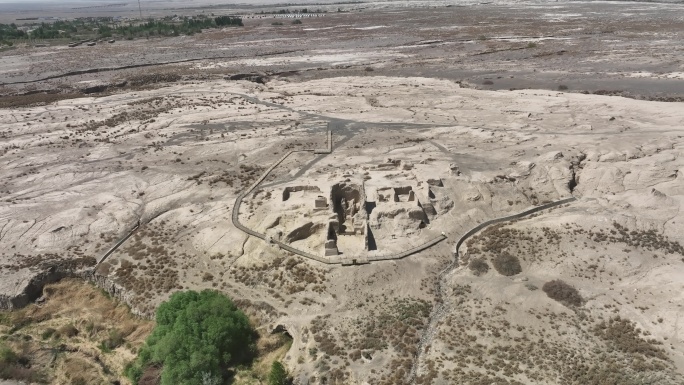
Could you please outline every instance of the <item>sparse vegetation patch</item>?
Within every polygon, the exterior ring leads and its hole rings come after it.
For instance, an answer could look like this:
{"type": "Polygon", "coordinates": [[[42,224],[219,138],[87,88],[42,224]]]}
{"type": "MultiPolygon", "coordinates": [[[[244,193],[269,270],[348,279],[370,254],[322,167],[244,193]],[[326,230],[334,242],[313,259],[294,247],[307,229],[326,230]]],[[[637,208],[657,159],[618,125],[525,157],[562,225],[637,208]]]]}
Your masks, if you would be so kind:
{"type": "Polygon", "coordinates": [[[493,264],[496,270],[501,274],[506,276],[510,276],[518,274],[522,272],[522,270],[519,259],[515,256],[507,252],[504,252],[493,259],[493,264]]]}
{"type": "Polygon", "coordinates": [[[542,286],[542,290],[551,298],[567,306],[581,306],[583,301],[582,297],[574,287],[561,280],[553,280],[548,282],[547,282],[542,286]]]}
{"type": "Polygon", "coordinates": [[[609,321],[600,323],[592,330],[595,334],[617,349],[623,352],[640,354],[649,357],[658,358],[662,360],[669,360],[662,348],[657,346],[661,344],[653,339],[646,339],[642,337],[643,332],[637,328],[634,322],[617,316],[608,320],[609,321]]]}
{"type": "Polygon", "coordinates": [[[489,270],[489,265],[484,258],[476,258],[471,261],[469,265],[469,269],[477,276],[483,275],[487,273],[489,270]]]}

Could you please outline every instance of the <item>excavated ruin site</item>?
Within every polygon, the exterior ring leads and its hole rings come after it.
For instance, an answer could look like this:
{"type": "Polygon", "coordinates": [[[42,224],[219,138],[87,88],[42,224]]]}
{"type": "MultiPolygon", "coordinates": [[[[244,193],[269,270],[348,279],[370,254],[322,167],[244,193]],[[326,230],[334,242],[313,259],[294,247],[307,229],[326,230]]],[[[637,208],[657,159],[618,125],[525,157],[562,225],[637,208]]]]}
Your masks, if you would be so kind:
{"type": "Polygon", "coordinates": [[[246,20],[244,29],[210,31],[193,37],[156,39],[76,49],[26,47],[0,53],[0,190],[0,305],[7,310],[23,307],[40,296],[44,284],[69,276],[95,282],[142,317],[152,317],[157,306],[176,290],[213,288],[227,294],[259,318],[263,329],[285,331],[293,338],[284,362],[297,384],[676,384],[684,383],[684,332],[681,327],[684,267],[684,127],[682,33],[684,8],[677,5],[556,4],[551,18],[549,8],[490,5],[428,8],[356,8],[297,25],[272,26],[270,21],[246,20]],[[183,57],[199,54],[218,58],[63,76],[68,71],[166,60],[174,43],[183,57]],[[52,61],[35,60],[50,54],[52,61]]]}

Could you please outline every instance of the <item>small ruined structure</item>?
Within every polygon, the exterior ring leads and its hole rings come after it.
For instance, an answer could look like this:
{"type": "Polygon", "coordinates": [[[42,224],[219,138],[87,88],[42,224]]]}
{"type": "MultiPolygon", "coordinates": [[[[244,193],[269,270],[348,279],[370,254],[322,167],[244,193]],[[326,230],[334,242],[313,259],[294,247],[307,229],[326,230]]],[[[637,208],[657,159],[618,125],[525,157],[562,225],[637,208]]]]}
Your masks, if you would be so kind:
{"type": "Polygon", "coordinates": [[[450,172],[450,174],[454,176],[458,176],[461,174],[459,166],[455,164],[451,163],[449,166],[450,172]]]}
{"type": "Polygon", "coordinates": [[[443,181],[440,179],[428,179],[427,182],[429,186],[442,187],[444,187],[443,181]]]}
{"type": "Polygon", "coordinates": [[[349,170],[337,175],[338,181],[320,181],[306,185],[285,186],[282,191],[282,201],[287,211],[267,228],[269,235],[288,244],[300,242],[298,247],[318,249],[320,257],[352,264],[365,263],[371,258],[397,252],[397,244],[408,238],[419,237],[435,217],[450,209],[442,180],[438,178],[420,179],[404,174],[400,169],[403,164],[400,160],[390,159],[379,168],[394,168],[390,170],[357,171],[349,170]],[[322,190],[329,190],[325,196],[322,190]]]}
{"type": "Polygon", "coordinates": [[[398,168],[401,164],[401,160],[393,159],[388,159],[383,163],[378,164],[375,168],[378,170],[389,170],[398,168]]]}
{"type": "MultiPolygon", "coordinates": [[[[437,214],[433,202],[431,189],[441,189],[443,185],[441,179],[432,179],[421,182],[403,178],[399,180],[367,178],[367,173],[361,175],[350,173],[342,174],[344,181],[333,184],[330,191],[330,214],[324,252],[326,256],[345,254],[352,254],[360,257],[376,251],[382,253],[392,250],[394,242],[391,240],[420,234],[420,230],[427,227],[430,222],[437,214]]],[[[401,164],[399,160],[390,160],[381,167],[397,166],[401,164]]]]}
{"type": "Polygon", "coordinates": [[[404,186],[398,187],[393,188],[394,193],[393,202],[410,202],[415,201],[415,194],[411,186],[404,186]]]}
{"type": "Polygon", "coordinates": [[[282,197],[282,201],[287,201],[290,197],[292,193],[297,192],[304,191],[308,191],[321,192],[320,188],[316,186],[287,186],[283,191],[282,197]]]}
{"type": "Polygon", "coordinates": [[[328,208],[328,204],[326,199],[324,196],[320,196],[320,195],[315,199],[314,204],[314,210],[324,210],[328,208]]]}

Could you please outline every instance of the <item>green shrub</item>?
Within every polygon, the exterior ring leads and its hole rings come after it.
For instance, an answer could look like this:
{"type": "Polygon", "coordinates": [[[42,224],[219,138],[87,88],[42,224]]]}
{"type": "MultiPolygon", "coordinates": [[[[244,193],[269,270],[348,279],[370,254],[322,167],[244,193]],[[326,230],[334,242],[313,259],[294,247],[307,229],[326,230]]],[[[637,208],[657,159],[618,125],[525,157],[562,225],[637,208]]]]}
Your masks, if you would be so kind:
{"type": "Polygon", "coordinates": [[[99,347],[103,352],[109,352],[115,349],[124,344],[125,340],[121,332],[117,328],[110,331],[109,335],[106,339],[102,341],[99,347]]]}
{"type": "Polygon", "coordinates": [[[514,256],[507,252],[504,252],[500,254],[493,260],[493,264],[496,270],[501,274],[507,276],[512,276],[518,274],[522,271],[520,263],[518,257],[514,256]]]}
{"type": "Polygon", "coordinates": [[[13,364],[18,360],[18,357],[16,353],[9,347],[1,343],[0,348],[0,363],[4,365],[8,365],[13,364]]]}
{"type": "Polygon", "coordinates": [[[137,360],[126,368],[126,375],[136,384],[145,368],[151,365],[162,365],[161,385],[183,384],[188,385],[202,385],[205,378],[219,379],[224,378],[229,367],[250,361],[254,357],[256,335],[247,318],[229,298],[218,292],[210,290],[198,291],[177,292],[166,302],[160,305],[156,314],[156,327],[139,352],[137,360]]]}
{"type": "Polygon", "coordinates": [[[281,22],[274,22],[272,23],[271,24],[271,25],[276,26],[281,26],[284,24],[281,22]]]}
{"type": "Polygon", "coordinates": [[[98,347],[102,353],[111,353],[112,351],[112,349],[107,345],[105,341],[102,341],[98,346],[98,347]]]}
{"type": "Polygon", "coordinates": [[[291,23],[297,25],[299,24],[302,24],[302,21],[298,19],[295,20],[291,23]]]}
{"type": "Polygon", "coordinates": [[[91,335],[98,332],[99,328],[98,325],[91,321],[88,321],[85,325],[85,329],[88,334],[91,335]]]}
{"type": "Polygon", "coordinates": [[[47,328],[42,332],[41,337],[44,340],[48,339],[54,335],[57,331],[56,329],[52,328],[47,328]]]}
{"type": "Polygon", "coordinates": [[[283,365],[278,361],[274,361],[271,367],[271,370],[268,377],[268,385],[286,385],[290,383],[290,380],[287,372],[283,365]]]}
{"type": "Polygon", "coordinates": [[[4,342],[0,342],[0,383],[5,383],[1,380],[6,379],[19,381],[22,383],[47,383],[47,378],[37,365],[32,365],[30,357],[18,354],[11,347],[7,346],[4,342]]]}

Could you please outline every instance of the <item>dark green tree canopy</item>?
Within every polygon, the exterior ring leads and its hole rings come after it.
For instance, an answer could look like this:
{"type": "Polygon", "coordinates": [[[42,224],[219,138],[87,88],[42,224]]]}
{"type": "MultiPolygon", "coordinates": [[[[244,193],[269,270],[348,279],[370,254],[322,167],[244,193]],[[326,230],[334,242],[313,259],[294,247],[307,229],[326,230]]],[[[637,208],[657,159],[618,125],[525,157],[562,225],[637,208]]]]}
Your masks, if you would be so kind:
{"type": "Polygon", "coordinates": [[[228,297],[216,291],[205,290],[201,292],[192,291],[178,292],[172,295],[170,299],[159,307],[156,314],[157,325],[141,350],[138,358],[126,371],[135,384],[145,368],[150,365],[162,365],[161,385],[202,385],[208,383],[219,384],[224,383],[227,371],[231,367],[248,361],[253,357],[256,334],[244,313],[238,309],[228,297]]]}

